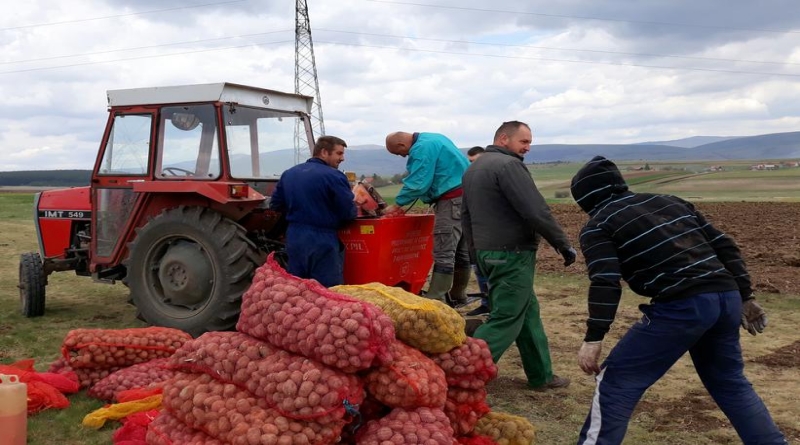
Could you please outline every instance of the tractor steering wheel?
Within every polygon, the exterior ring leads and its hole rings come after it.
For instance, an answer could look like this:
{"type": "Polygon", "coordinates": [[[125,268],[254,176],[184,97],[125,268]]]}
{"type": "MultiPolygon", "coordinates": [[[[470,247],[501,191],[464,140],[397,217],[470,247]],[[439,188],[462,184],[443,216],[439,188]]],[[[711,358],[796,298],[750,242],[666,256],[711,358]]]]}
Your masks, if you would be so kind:
{"type": "Polygon", "coordinates": [[[177,167],[164,167],[166,168],[162,168],[162,174],[168,173],[172,176],[179,176],[178,173],[183,173],[184,175],[182,176],[194,176],[195,172],[185,169],[177,167]]]}

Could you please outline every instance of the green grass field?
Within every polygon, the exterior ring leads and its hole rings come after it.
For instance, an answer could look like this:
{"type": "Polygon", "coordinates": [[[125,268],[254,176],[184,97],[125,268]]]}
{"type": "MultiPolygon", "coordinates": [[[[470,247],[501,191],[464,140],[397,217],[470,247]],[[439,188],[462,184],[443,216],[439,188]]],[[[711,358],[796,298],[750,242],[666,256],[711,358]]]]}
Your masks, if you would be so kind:
{"type": "MultiPolygon", "coordinates": [[[[688,200],[707,201],[800,201],[800,168],[784,168],[772,171],[749,171],[750,165],[769,161],[733,161],[728,162],[689,163],[681,162],[653,162],[645,163],[652,169],[648,171],[634,170],[645,166],[644,162],[622,162],[618,164],[632,191],[640,192],[673,194],[688,200]],[[723,166],[724,171],[714,172],[705,172],[712,166],[723,166]]],[[[583,165],[578,163],[532,164],[529,169],[539,190],[548,202],[569,203],[574,202],[569,195],[569,185],[572,178],[583,165]],[[566,197],[556,198],[557,192],[561,195],[566,197]]],[[[394,203],[394,198],[400,189],[400,185],[393,185],[377,189],[388,203],[394,203]]]]}
{"type": "MultiPolygon", "coordinates": [[[[44,317],[28,319],[19,314],[18,293],[18,263],[20,253],[38,249],[31,215],[32,194],[0,194],[0,345],[0,365],[33,357],[39,370],[45,370],[48,364],[58,357],[61,342],[69,330],[77,328],[121,328],[144,326],[135,317],[134,308],[127,303],[128,292],[125,286],[101,284],[69,272],[54,273],[50,278],[47,290],[47,309],[44,317]]],[[[595,381],[581,373],[576,364],[575,355],[582,341],[586,311],[586,281],[581,275],[539,273],[537,277],[536,289],[549,339],[555,372],[571,378],[573,383],[567,390],[545,393],[526,391],[520,385],[524,378],[516,348],[512,347],[499,363],[500,377],[489,386],[489,402],[493,409],[527,417],[537,428],[537,444],[574,444],[592,398],[595,381]]],[[[684,358],[645,395],[630,424],[625,444],[685,445],[737,444],[735,433],[704,392],[689,360],[684,358]]],[[[769,334],[742,338],[747,374],[779,424],[796,441],[800,436],[800,425],[795,394],[800,387],[800,376],[795,369],[773,368],[749,361],[753,358],[763,356],[797,340],[797,327],[800,323],[800,296],[783,295],[779,297],[766,297],[761,301],[770,314],[769,334]]],[[[104,404],[81,394],[70,396],[71,406],[63,410],[50,409],[29,418],[29,445],[98,445],[111,443],[111,436],[118,423],[112,421],[98,432],[81,426],[82,417],[104,404]]],[[[639,316],[637,305],[644,301],[626,292],[616,320],[607,342],[609,349],[639,316]]],[[[570,166],[559,166],[558,170],[543,172],[554,180],[567,180],[570,166]]]]}

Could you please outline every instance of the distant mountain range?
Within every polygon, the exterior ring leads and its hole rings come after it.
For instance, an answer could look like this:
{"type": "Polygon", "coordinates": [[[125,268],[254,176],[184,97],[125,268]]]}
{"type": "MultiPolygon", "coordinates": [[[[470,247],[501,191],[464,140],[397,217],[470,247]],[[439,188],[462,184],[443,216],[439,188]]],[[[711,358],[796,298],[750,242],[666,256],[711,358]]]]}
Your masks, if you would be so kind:
{"type": "MultiPolygon", "coordinates": [[[[788,132],[745,137],[724,137],[698,136],[678,140],[629,144],[534,144],[524,158],[526,163],[540,163],[561,161],[570,162],[584,162],[596,155],[602,155],[616,161],[629,160],[657,161],[734,160],[791,159],[800,158],[800,132],[788,132]]],[[[341,169],[369,176],[375,173],[384,177],[405,171],[405,159],[389,154],[383,146],[375,145],[349,147],[345,154],[345,162],[341,165],[341,169]]],[[[463,148],[464,153],[469,148],[463,148]]]]}
{"type": "MultiPolygon", "coordinates": [[[[745,137],[731,137],[697,136],[678,140],[646,142],[631,144],[534,144],[524,158],[526,163],[567,162],[584,162],[596,155],[603,155],[615,161],[710,161],[735,160],[800,159],[800,132],[788,132],[745,137]]],[[[405,158],[389,154],[382,145],[369,144],[349,147],[345,153],[345,161],[339,168],[344,171],[352,171],[359,175],[371,176],[375,174],[386,177],[405,172],[405,158]]],[[[277,175],[293,164],[294,154],[292,148],[268,153],[261,156],[261,164],[277,175]]],[[[0,185],[25,185],[32,178],[22,178],[26,172],[0,172],[0,185]]],[[[69,173],[84,181],[88,173],[83,171],[69,173]]],[[[36,183],[42,183],[44,175],[36,175],[36,183]]],[[[233,163],[238,165],[244,159],[233,159],[233,163]]],[[[240,164],[238,168],[249,168],[240,164]]]]}

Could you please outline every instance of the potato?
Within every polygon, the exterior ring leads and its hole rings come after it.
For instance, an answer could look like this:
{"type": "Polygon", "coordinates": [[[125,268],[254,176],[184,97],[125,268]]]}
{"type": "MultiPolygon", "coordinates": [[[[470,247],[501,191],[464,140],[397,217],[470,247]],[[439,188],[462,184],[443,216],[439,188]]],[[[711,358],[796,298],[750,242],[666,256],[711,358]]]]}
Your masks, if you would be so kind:
{"type": "Polygon", "coordinates": [[[209,332],[185,344],[170,358],[169,367],[178,370],[205,373],[224,383],[230,383],[251,393],[256,397],[264,400],[268,406],[291,418],[314,419],[322,423],[340,421],[346,414],[344,400],[357,405],[363,400],[364,394],[362,383],[356,375],[344,373],[307,358],[277,348],[267,343],[237,332],[209,332]],[[209,364],[203,358],[212,355],[216,358],[209,364]]]}
{"type": "Polygon", "coordinates": [[[392,320],[377,307],[350,297],[332,292],[313,280],[304,280],[293,276],[284,271],[270,255],[266,263],[257,269],[251,287],[244,293],[240,318],[237,324],[238,331],[267,342],[281,349],[292,352],[351,373],[369,368],[374,363],[384,363],[391,360],[386,345],[395,335],[392,320]],[[344,345],[352,346],[345,350],[344,345]]]}
{"type": "Polygon", "coordinates": [[[522,417],[500,412],[490,412],[482,417],[475,426],[474,432],[479,435],[484,435],[490,437],[499,444],[508,445],[530,445],[535,440],[535,429],[528,420],[522,417]]]}
{"type": "Polygon", "coordinates": [[[149,327],[145,328],[113,329],[77,329],[69,331],[62,344],[62,354],[72,368],[104,368],[129,366],[159,358],[165,358],[171,356],[178,347],[192,338],[189,334],[175,329],[159,327],[149,327]]]}
{"type": "Polygon", "coordinates": [[[367,423],[363,433],[360,432],[356,441],[356,445],[382,445],[386,444],[407,445],[421,444],[430,445],[452,445],[454,441],[453,431],[446,416],[440,409],[434,408],[421,407],[411,410],[397,407],[386,416],[378,420],[372,420],[367,423]]]}
{"type": "Polygon", "coordinates": [[[400,288],[387,286],[380,283],[369,283],[361,285],[344,285],[332,287],[333,291],[344,294],[379,307],[391,318],[394,325],[396,337],[407,344],[427,353],[442,353],[460,345],[465,341],[465,322],[462,316],[453,309],[441,302],[424,298],[410,293],[400,288]]]}
{"type": "Polygon", "coordinates": [[[419,351],[395,339],[390,345],[391,352],[395,359],[391,364],[382,366],[369,371],[364,377],[365,387],[379,401],[387,406],[408,408],[425,407],[440,408],[444,406],[447,395],[447,386],[444,371],[429,358],[419,351]]]}
{"type": "Polygon", "coordinates": [[[468,337],[462,345],[447,352],[438,354],[430,354],[429,357],[444,370],[448,385],[468,389],[481,389],[490,381],[496,378],[498,370],[492,358],[491,352],[484,340],[468,337]]]}
{"type": "Polygon", "coordinates": [[[160,385],[166,380],[170,378],[174,375],[174,371],[166,368],[168,358],[162,358],[149,361],[121,369],[111,373],[107,376],[91,386],[87,394],[92,397],[108,401],[116,401],[116,396],[119,392],[135,388],[146,389],[153,388],[160,385]]]}
{"type": "Polygon", "coordinates": [[[163,405],[164,410],[189,427],[196,429],[226,443],[313,443],[318,444],[333,443],[339,435],[344,424],[344,420],[324,425],[313,421],[289,419],[267,405],[264,399],[254,397],[250,392],[240,389],[233,385],[220,382],[206,374],[190,374],[178,372],[175,377],[167,382],[164,389],[163,405]],[[222,409],[215,409],[215,403],[206,403],[218,396],[233,404],[222,409]]]}

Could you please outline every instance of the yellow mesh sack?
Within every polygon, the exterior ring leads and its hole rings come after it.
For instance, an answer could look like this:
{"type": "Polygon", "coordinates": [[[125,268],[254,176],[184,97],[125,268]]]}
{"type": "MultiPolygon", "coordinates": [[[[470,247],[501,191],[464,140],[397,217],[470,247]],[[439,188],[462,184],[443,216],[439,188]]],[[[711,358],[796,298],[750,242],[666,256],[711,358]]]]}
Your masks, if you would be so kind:
{"type": "Polygon", "coordinates": [[[474,429],[474,434],[487,436],[492,438],[499,445],[530,445],[534,443],[535,435],[535,428],[528,420],[522,417],[500,412],[489,412],[479,420],[474,429]]]}
{"type": "Polygon", "coordinates": [[[154,409],[160,409],[162,404],[162,394],[157,395],[134,401],[114,404],[98,409],[86,415],[82,422],[83,426],[95,429],[101,429],[107,420],[118,420],[138,412],[148,411],[154,409]]]}
{"type": "Polygon", "coordinates": [[[331,290],[379,306],[392,320],[395,327],[396,338],[413,347],[427,353],[441,353],[446,352],[464,343],[466,339],[464,319],[458,312],[440,301],[424,298],[408,292],[400,288],[387,286],[380,283],[370,283],[361,285],[343,285],[332,287],[331,290]]]}

